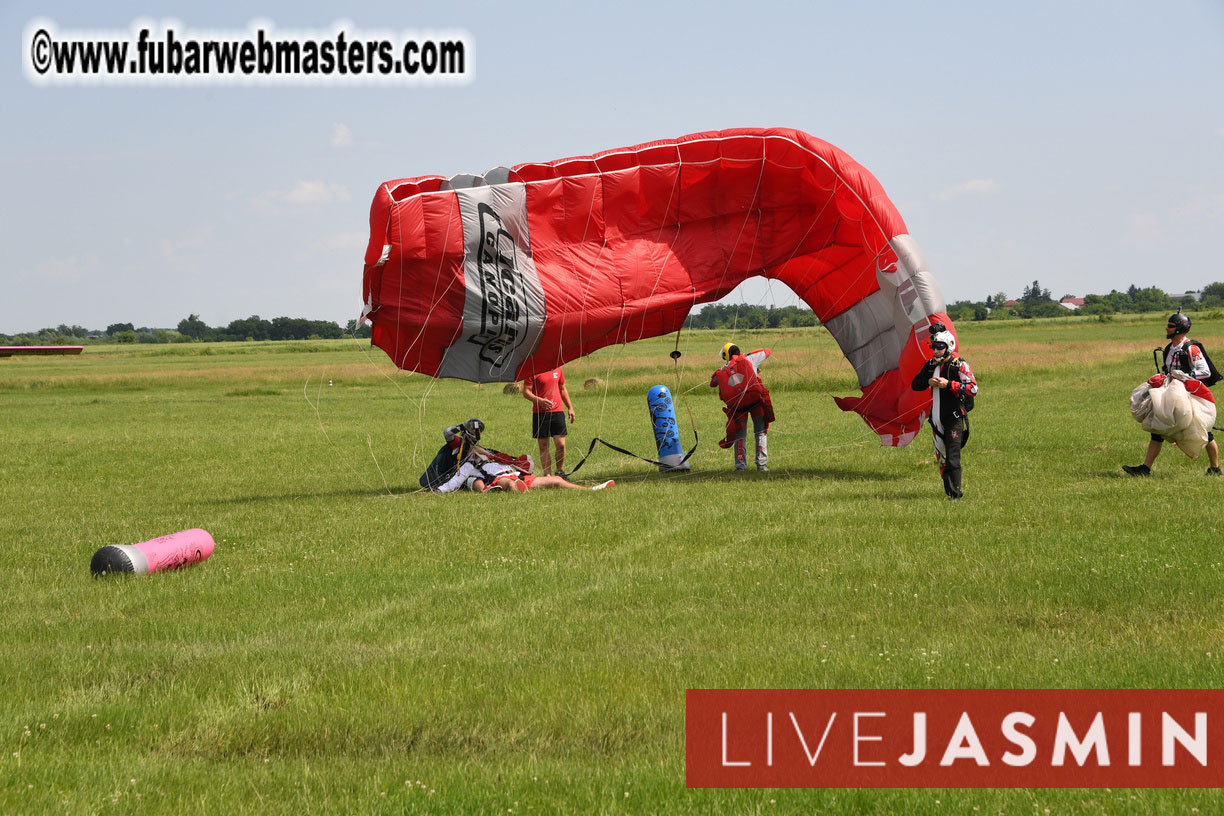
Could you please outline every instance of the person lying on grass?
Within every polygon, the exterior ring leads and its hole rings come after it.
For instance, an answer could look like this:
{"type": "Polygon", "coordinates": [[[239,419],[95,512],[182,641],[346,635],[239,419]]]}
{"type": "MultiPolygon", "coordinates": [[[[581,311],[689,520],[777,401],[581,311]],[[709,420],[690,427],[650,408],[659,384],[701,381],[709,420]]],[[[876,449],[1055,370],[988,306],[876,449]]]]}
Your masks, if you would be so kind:
{"type": "Polygon", "coordinates": [[[441,493],[449,493],[462,488],[482,493],[503,491],[523,493],[532,488],[563,488],[585,490],[601,490],[615,485],[613,479],[591,488],[575,484],[559,476],[551,475],[532,476],[533,462],[529,456],[514,457],[480,446],[479,441],[484,430],[484,423],[477,419],[471,419],[464,423],[447,429],[444,433],[446,444],[421,480],[422,485],[441,493]]]}
{"type": "Polygon", "coordinates": [[[557,488],[584,490],[601,490],[614,486],[614,479],[589,488],[571,482],[557,475],[545,475],[535,476],[511,465],[493,461],[484,461],[476,452],[472,457],[462,465],[450,480],[435,489],[440,493],[446,493],[461,489],[466,489],[482,493],[501,491],[523,493],[530,489],[557,488]]]}

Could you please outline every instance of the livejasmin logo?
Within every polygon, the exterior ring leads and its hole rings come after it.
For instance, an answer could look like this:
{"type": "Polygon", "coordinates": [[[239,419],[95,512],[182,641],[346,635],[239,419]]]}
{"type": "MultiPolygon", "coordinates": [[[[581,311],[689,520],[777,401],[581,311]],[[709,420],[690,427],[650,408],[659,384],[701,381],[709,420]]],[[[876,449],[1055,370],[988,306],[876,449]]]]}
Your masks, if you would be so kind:
{"type": "Polygon", "coordinates": [[[688,690],[686,708],[687,783],[689,787],[1224,787],[1224,691],[1202,690],[688,690]]]}

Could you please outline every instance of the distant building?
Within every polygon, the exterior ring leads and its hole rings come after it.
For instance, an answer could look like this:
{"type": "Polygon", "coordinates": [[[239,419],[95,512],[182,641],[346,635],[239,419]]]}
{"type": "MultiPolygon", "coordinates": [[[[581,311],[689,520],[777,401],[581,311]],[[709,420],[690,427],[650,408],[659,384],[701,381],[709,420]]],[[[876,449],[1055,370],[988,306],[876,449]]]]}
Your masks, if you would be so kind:
{"type": "Polygon", "coordinates": [[[1173,302],[1178,303],[1189,297],[1195,301],[1201,300],[1203,294],[1201,290],[1197,291],[1188,291],[1181,293],[1170,293],[1169,296],[1173,302]]]}
{"type": "Polygon", "coordinates": [[[1069,298],[1063,298],[1059,303],[1060,306],[1069,310],[1076,310],[1085,304],[1085,298],[1067,297],[1069,298]]]}
{"type": "Polygon", "coordinates": [[[1019,307],[1022,305],[1020,301],[1012,299],[1005,302],[1004,307],[1008,308],[1012,308],[1019,307]]]}

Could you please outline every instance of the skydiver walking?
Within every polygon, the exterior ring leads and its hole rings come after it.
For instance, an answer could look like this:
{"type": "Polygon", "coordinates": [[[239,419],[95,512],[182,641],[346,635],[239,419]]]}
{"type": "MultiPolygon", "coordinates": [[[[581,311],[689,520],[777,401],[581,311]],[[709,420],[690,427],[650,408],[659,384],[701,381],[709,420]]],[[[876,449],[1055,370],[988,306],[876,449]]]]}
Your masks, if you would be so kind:
{"type": "MultiPolygon", "coordinates": [[[[1192,321],[1188,315],[1182,313],[1180,310],[1169,317],[1166,327],[1166,338],[1169,342],[1163,349],[1164,363],[1162,373],[1198,380],[1209,386],[1219,381],[1219,377],[1199,340],[1187,339],[1192,321]]],[[[1152,466],[1162,449],[1164,440],[1161,435],[1152,432],[1143,464],[1135,466],[1123,466],[1123,470],[1131,476],[1142,477],[1150,476],[1152,466]]],[[[1206,476],[1221,476],[1218,444],[1209,430],[1206,448],[1209,460],[1206,476]]]]}
{"type": "Polygon", "coordinates": [[[962,483],[961,449],[969,438],[967,414],[979,389],[968,362],[956,355],[956,339],[940,321],[930,326],[930,346],[934,354],[916,374],[911,385],[914,391],[932,390],[932,404],[930,420],[933,431],[934,447],[946,495],[953,502],[963,496],[962,483]]]}
{"type": "Polygon", "coordinates": [[[728,418],[725,439],[718,441],[721,448],[734,447],[734,465],[736,471],[746,471],[746,441],[748,416],[752,418],[755,441],[755,458],[758,471],[768,471],[767,435],[769,426],[775,419],[770,395],[759,375],[759,367],[771,354],[771,349],[757,349],[744,356],[736,344],[728,343],[722,348],[721,357],[726,364],[713,373],[709,386],[718,388],[720,397],[725,404],[724,411],[728,418]]]}

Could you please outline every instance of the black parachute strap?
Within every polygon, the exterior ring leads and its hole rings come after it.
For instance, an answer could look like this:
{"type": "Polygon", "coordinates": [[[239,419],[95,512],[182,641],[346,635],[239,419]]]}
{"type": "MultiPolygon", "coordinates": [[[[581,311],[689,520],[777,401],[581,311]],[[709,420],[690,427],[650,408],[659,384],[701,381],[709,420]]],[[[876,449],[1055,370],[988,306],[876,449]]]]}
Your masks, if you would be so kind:
{"type": "Polygon", "coordinates": [[[1153,358],[1157,374],[1162,373],[1162,353],[1163,349],[1159,348],[1153,348],[1153,358]]]}
{"type": "MultiPolygon", "coordinates": [[[[567,474],[571,476],[579,470],[593,451],[597,443],[601,444],[617,452],[640,460],[646,463],[666,468],[676,467],[676,465],[668,465],[661,462],[640,456],[632,452],[596,437],[592,439],[587,451],[580,462],[567,474]]],[[[699,443],[696,430],[694,430],[694,445],[685,455],[679,464],[683,464],[690,458],[697,448],[699,443]]]]}
{"type": "MultiPolygon", "coordinates": [[[[612,444],[596,436],[591,441],[587,451],[579,462],[567,475],[572,475],[579,470],[589,457],[597,444],[601,444],[617,452],[663,468],[673,468],[678,466],[677,464],[669,465],[639,455],[618,446],[612,444]]],[[[678,464],[681,465],[688,461],[699,445],[699,437],[694,417],[686,402],[686,409],[689,414],[694,436],[694,445],[687,452],[678,464]]],[[[678,349],[681,329],[677,329],[675,349],[669,355],[673,361],[675,369],[677,393],[680,385],[679,360],[683,354],[678,349]]]]}

